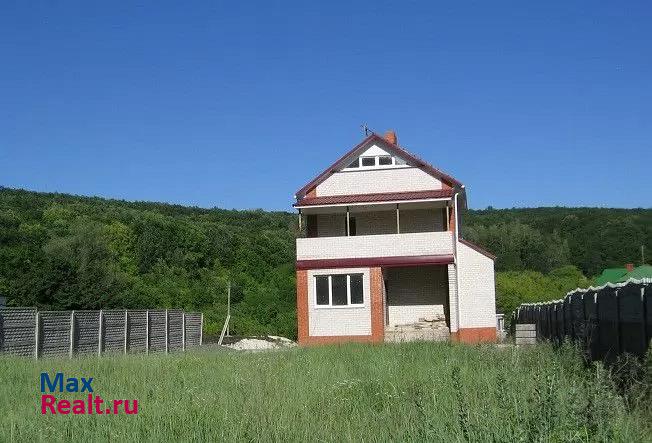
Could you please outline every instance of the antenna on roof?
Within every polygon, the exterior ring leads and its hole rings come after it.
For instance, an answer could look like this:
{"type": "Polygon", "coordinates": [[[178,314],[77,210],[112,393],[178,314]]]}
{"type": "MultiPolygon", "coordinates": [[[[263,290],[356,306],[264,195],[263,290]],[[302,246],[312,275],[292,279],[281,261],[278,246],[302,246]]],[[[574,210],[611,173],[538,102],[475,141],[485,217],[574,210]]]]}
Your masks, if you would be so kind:
{"type": "Polygon", "coordinates": [[[368,136],[370,132],[371,132],[366,123],[365,123],[360,127],[363,129],[365,136],[368,136]]]}

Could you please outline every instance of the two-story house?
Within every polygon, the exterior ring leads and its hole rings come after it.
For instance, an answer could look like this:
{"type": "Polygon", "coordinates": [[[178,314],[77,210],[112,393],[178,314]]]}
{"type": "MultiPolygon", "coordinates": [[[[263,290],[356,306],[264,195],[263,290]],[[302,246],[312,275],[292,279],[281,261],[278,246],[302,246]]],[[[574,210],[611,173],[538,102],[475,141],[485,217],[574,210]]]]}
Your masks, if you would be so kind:
{"type": "Polygon", "coordinates": [[[464,185],[400,147],[394,132],[388,131],[385,137],[371,134],[297,192],[295,206],[299,211],[300,236],[296,241],[298,339],[300,344],[331,343],[349,341],[379,342],[386,341],[453,339],[466,342],[495,341],[496,335],[494,256],[460,237],[460,213],[467,205],[464,185]]]}

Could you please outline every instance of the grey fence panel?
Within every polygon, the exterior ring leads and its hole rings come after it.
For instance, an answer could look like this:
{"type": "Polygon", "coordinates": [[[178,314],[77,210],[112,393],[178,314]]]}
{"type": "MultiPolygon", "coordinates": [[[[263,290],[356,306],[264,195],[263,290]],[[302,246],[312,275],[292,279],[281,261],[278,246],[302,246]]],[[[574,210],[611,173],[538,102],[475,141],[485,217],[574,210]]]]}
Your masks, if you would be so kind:
{"type": "Polygon", "coordinates": [[[138,311],[128,311],[128,352],[146,352],[148,343],[147,336],[147,311],[143,310],[138,311]]]}
{"type": "Polygon", "coordinates": [[[74,318],[74,352],[80,354],[85,354],[98,353],[99,339],[99,311],[75,311],[74,318]]]}
{"type": "Polygon", "coordinates": [[[71,311],[39,311],[40,322],[39,333],[39,356],[65,356],[69,355],[70,345],[71,311]]]}
{"type": "Polygon", "coordinates": [[[103,347],[102,352],[124,352],[125,324],[125,310],[103,310],[103,325],[102,329],[103,337],[103,347]]]}
{"type": "Polygon", "coordinates": [[[183,325],[183,312],[180,310],[168,310],[168,347],[169,351],[183,350],[184,346],[183,341],[184,336],[183,325]]]}
{"type": "Polygon", "coordinates": [[[149,310],[149,348],[150,352],[162,351],[164,352],[166,348],[166,310],[149,310]]]}
{"type": "Polygon", "coordinates": [[[186,348],[190,347],[199,346],[201,339],[201,314],[197,313],[186,313],[185,325],[186,331],[185,335],[186,341],[186,348]]]}
{"type": "Polygon", "coordinates": [[[0,354],[13,354],[23,356],[71,356],[79,354],[138,352],[162,352],[181,351],[188,347],[201,345],[203,321],[202,314],[193,313],[187,314],[180,310],[137,310],[133,311],[119,310],[87,311],[38,311],[33,308],[0,308],[0,354]]]}
{"type": "Polygon", "coordinates": [[[33,356],[35,351],[35,333],[36,309],[32,308],[0,308],[0,352],[21,356],[33,356]]]}

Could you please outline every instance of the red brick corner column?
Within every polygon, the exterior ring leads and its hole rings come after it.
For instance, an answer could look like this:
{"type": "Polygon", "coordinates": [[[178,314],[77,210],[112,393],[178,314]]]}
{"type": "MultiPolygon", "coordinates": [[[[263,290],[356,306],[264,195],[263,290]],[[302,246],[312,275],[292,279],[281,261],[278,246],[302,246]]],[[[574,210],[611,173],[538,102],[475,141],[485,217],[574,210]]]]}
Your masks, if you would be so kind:
{"type": "Polygon", "coordinates": [[[297,303],[297,321],[298,343],[301,345],[308,343],[309,335],[309,320],[308,297],[308,285],[307,270],[296,270],[296,277],[297,303]]]}
{"type": "Polygon", "coordinates": [[[497,341],[497,333],[495,327],[483,327],[479,328],[460,328],[457,332],[451,333],[451,337],[452,341],[470,344],[481,343],[492,343],[497,341]]]}
{"type": "Polygon", "coordinates": [[[372,334],[371,339],[372,342],[379,343],[384,341],[384,302],[383,279],[382,268],[378,267],[372,267],[370,270],[370,297],[371,319],[371,330],[372,334]]]}

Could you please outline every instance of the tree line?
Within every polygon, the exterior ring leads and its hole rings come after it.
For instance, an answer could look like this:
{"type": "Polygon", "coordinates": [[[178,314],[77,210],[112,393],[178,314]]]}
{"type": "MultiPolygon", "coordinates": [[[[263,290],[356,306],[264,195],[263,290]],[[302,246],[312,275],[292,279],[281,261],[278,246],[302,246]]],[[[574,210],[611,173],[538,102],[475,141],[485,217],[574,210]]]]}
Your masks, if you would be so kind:
{"type": "MultiPolygon", "coordinates": [[[[296,337],[294,242],[297,231],[297,217],[293,213],[245,210],[206,209],[159,203],[134,202],[0,188],[0,295],[7,296],[11,305],[34,306],[44,309],[151,308],[156,307],[203,310],[208,333],[219,331],[226,313],[226,289],[229,281],[232,285],[232,332],[240,334],[274,334],[296,337]]],[[[463,236],[497,254],[497,300],[499,309],[507,313],[522,302],[559,297],[568,290],[587,284],[604,267],[636,262],[642,243],[649,249],[652,244],[652,209],[537,208],[471,211],[464,214],[463,236]]]]}

